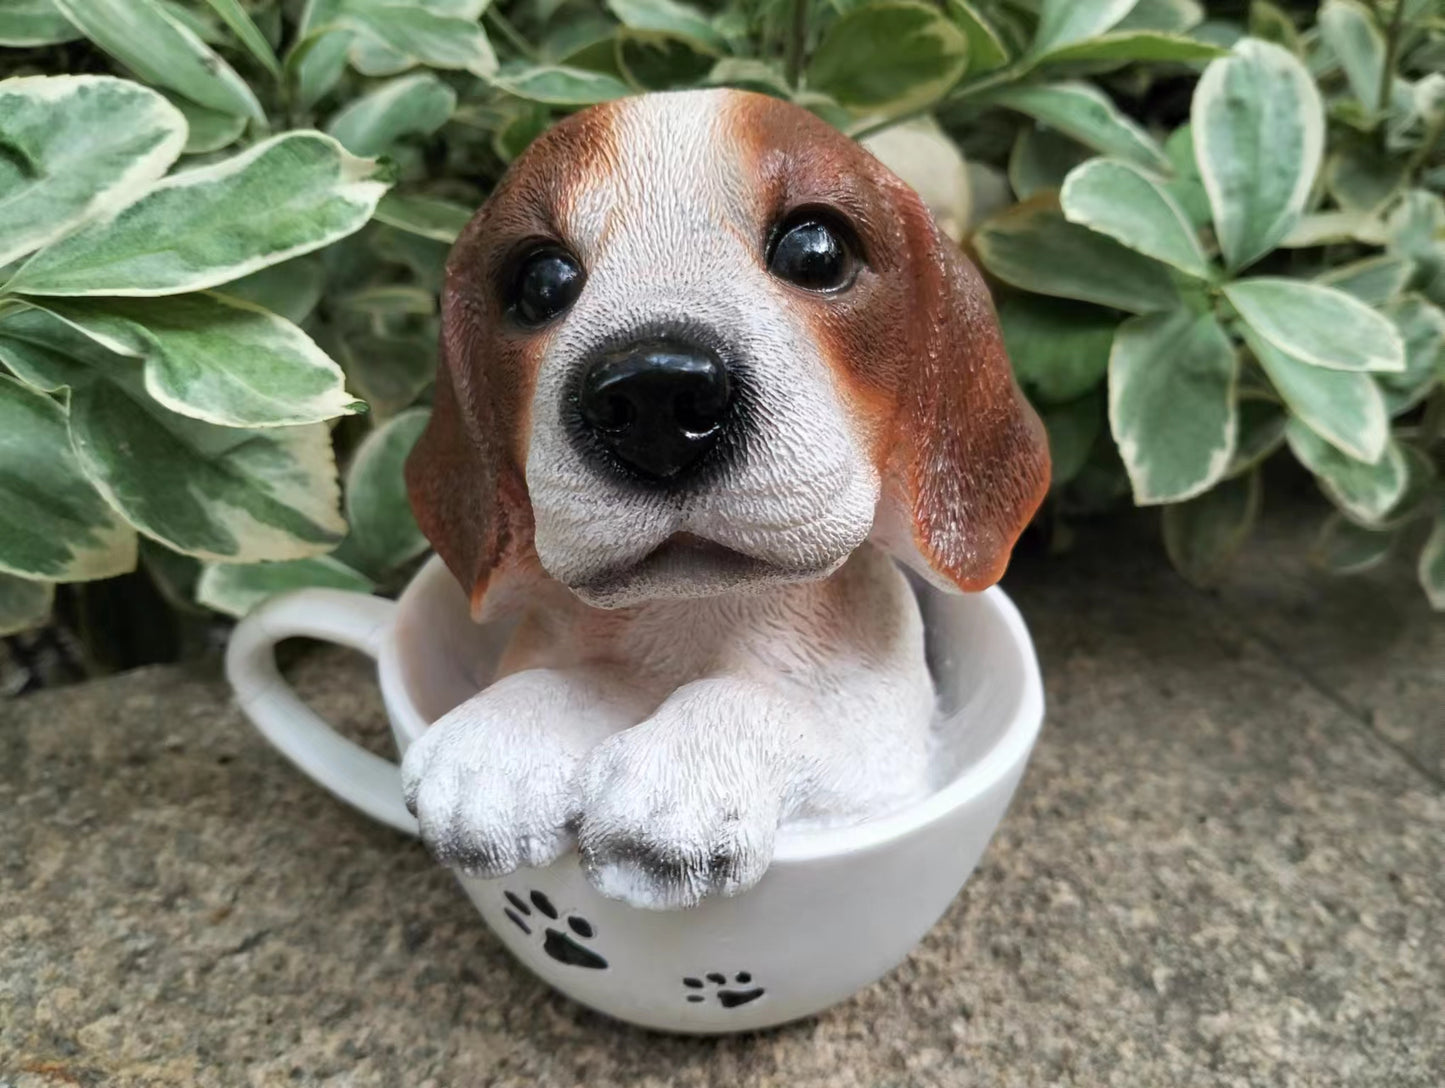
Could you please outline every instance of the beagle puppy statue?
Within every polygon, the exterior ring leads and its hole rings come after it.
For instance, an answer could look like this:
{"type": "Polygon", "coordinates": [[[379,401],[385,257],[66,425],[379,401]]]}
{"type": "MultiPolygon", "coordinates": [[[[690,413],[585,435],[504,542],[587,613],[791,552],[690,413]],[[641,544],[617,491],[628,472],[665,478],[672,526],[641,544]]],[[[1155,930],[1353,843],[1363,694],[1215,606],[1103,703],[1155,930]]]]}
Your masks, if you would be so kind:
{"type": "Polygon", "coordinates": [[[889,813],[930,791],[933,696],[917,603],[894,557],[955,592],[992,585],[1049,484],[1049,461],[1041,424],[1014,384],[989,297],[977,271],[939,231],[919,197],[857,144],[799,107],[755,93],[709,90],[643,96],[599,105],[560,122],[522,155],[456,243],[447,263],[434,413],[405,468],[419,525],[469,594],[474,618],[517,617],[496,681],[434,724],[404,757],[405,798],[431,851],[443,863],[483,877],[550,863],[576,844],[588,879],[604,894],[644,908],[678,908],[750,888],[767,870],[778,825],[839,825],[889,813]]]}

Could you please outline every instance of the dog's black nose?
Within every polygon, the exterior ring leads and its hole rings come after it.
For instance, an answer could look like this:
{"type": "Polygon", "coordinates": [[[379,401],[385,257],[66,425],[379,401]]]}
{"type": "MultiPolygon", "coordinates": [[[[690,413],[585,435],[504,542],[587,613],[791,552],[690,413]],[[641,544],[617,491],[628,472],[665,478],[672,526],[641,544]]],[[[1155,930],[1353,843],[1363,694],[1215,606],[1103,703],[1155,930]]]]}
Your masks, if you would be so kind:
{"type": "Polygon", "coordinates": [[[718,356],[696,345],[673,340],[647,340],[599,356],[583,372],[577,403],[584,423],[617,458],[648,478],[672,481],[696,464],[714,445],[722,433],[732,393],[728,372],[718,356]]]}

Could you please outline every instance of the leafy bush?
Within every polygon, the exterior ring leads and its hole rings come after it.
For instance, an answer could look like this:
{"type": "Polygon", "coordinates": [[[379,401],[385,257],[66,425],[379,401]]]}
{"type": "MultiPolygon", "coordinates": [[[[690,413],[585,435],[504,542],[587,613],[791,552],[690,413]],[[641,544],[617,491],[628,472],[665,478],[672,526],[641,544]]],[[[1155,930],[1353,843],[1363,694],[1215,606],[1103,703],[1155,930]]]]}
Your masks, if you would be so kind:
{"type": "Polygon", "coordinates": [[[446,247],[508,163],[562,113],[636,91],[725,84],[791,98],[869,144],[938,204],[937,146],[970,159],[978,206],[991,178],[1006,200],[966,240],[994,283],[1014,365],[1047,422],[1055,458],[1054,517],[1075,517],[1125,499],[1162,507],[1165,546],[1185,576],[1207,582],[1246,536],[1260,502],[1260,463],[1286,451],[1312,472],[1338,511],[1321,529],[1319,559],[1339,571],[1362,570],[1425,533],[1419,575],[1434,605],[1445,608],[1445,493],[1439,479],[1445,371],[1444,14],[1431,0],[1332,0],[1295,9],[1264,3],[1201,6],[1193,0],[744,0],[691,4],[668,0],[203,0],[0,0],[0,182],[0,633],[45,622],[60,584],[69,614],[84,614],[84,583],[141,569],[174,608],[239,614],[272,591],[301,584],[394,588],[426,548],[406,508],[399,469],[425,418],[437,336],[435,297],[446,247]]]}

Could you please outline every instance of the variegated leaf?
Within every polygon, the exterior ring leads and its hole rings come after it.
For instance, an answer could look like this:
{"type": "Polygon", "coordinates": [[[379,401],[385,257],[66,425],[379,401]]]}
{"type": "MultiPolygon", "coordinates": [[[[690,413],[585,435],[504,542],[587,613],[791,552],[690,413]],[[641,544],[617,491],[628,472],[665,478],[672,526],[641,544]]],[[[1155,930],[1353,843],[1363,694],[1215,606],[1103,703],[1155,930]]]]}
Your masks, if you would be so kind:
{"type": "Polygon", "coordinates": [[[50,0],[0,0],[0,47],[31,48],[68,42],[81,37],[81,33],[60,12],[50,0]]]}
{"type": "Polygon", "coordinates": [[[199,603],[218,612],[240,618],[268,599],[278,594],[304,588],[320,587],[368,593],[374,588],[369,578],[330,555],[321,555],[307,558],[246,564],[219,563],[206,565],[197,585],[196,596],[199,603]]]}
{"type": "Polygon", "coordinates": [[[1399,334],[1390,321],[1353,296],[1321,284],[1280,277],[1257,277],[1238,280],[1224,287],[1224,294],[1243,319],[1259,336],[1284,353],[1311,365],[1337,370],[1399,373],[1405,369],[1404,348],[1399,334]]]}
{"type": "Polygon", "coordinates": [[[1388,416],[1380,390],[1369,374],[1329,369],[1301,361],[1281,351],[1245,325],[1241,332],[1280,396],[1294,415],[1318,435],[1351,457],[1372,463],[1383,455],[1389,436],[1388,416]]]}
{"type": "Polygon", "coordinates": [[[193,418],[225,426],[248,427],[285,426],[316,422],[357,410],[361,405],[345,391],[342,370],[301,329],[282,318],[251,303],[209,292],[169,298],[46,300],[45,308],[113,353],[145,360],[145,388],[161,405],[193,418]]]}
{"type": "Polygon", "coordinates": [[[66,233],[84,218],[100,215],[137,198],[172,165],[187,141],[186,119],[161,95],[135,83],[104,76],[55,76],[13,79],[0,82],[0,248],[0,268],[66,233]]]}
{"type": "Polygon", "coordinates": [[[1109,237],[1068,222],[1055,204],[1043,198],[1036,198],[990,217],[975,232],[971,241],[980,260],[991,273],[1006,282],[1037,293],[1089,302],[1133,312],[1153,312],[1178,307],[1180,298],[1165,265],[1127,249],[1109,237]]]}
{"type": "Polygon", "coordinates": [[[21,294],[51,296],[151,296],[177,294],[212,287],[327,245],[365,225],[387,187],[374,161],[351,156],[335,139],[316,132],[294,132],[273,138],[222,162],[171,176],[113,216],[88,224],[36,254],[15,274],[7,289],[21,294]]]}
{"type": "Polygon", "coordinates": [[[1106,94],[1090,84],[1070,81],[1044,85],[1016,85],[980,96],[980,100],[1021,112],[1103,154],[1128,161],[1149,170],[1168,174],[1171,164],[1162,149],[1147,132],[1120,111],[1106,94]]]}
{"type": "Polygon", "coordinates": [[[1227,264],[1232,270],[1244,267],[1275,247],[1299,221],[1320,163],[1324,141],[1324,111],[1313,80],[1300,61],[1282,47],[1247,37],[1236,44],[1229,56],[1210,62],[1194,93],[1191,118],[1196,157],[1213,212],[1214,226],[1227,264]]]}
{"type": "Polygon", "coordinates": [[[110,54],[149,83],[177,91],[198,104],[222,112],[246,116],[261,123],[266,117],[257,99],[244,80],[200,38],[153,0],[53,0],[57,7],[98,47],[110,54]]]}
{"type": "Polygon", "coordinates": [[[452,88],[431,73],[419,73],[391,81],[353,100],[333,117],[326,129],[355,155],[374,156],[385,152],[402,136],[430,134],[447,122],[456,106],[456,95],[452,88]]]}
{"type": "Polygon", "coordinates": [[[1365,524],[1377,523],[1386,517],[1404,495],[1409,474],[1406,458],[1398,443],[1392,442],[1387,445],[1383,455],[1372,465],[1344,454],[1297,420],[1291,420],[1286,432],[1291,451],[1317,478],[1322,488],[1337,506],[1354,519],[1365,524]]]}
{"type": "Polygon", "coordinates": [[[1072,222],[1106,234],[1135,251],[1164,262],[1198,279],[1208,279],[1211,273],[1207,259],[1192,226],[1180,208],[1159,184],[1134,165],[1096,158],[1073,169],[1065,180],[1059,199],[1065,216],[1072,222]]]}
{"type": "Polygon", "coordinates": [[[1136,502],[1141,505],[1181,501],[1207,490],[1223,477],[1234,453],[1238,422],[1235,392],[1238,369],[1237,356],[1225,332],[1211,314],[1195,315],[1182,309],[1136,317],[1121,325],[1115,337],[1109,363],[1109,415],[1111,428],[1132,483],[1136,502]]]}
{"type": "Polygon", "coordinates": [[[379,576],[424,552],[428,545],[412,515],[403,474],[404,462],[424,428],[431,412],[424,407],[402,412],[368,435],[358,448],[346,475],[345,508],[351,531],[346,544],[348,554],[362,569],[379,576]]]}
{"type": "Polygon", "coordinates": [[[72,581],[108,577],[134,569],[137,551],[136,536],[115,514],[88,481],[68,444],[66,410],[56,399],[0,375],[0,519],[0,572],[37,580],[72,581]]]}
{"type": "Polygon", "coordinates": [[[70,440],[88,477],[110,504],[136,528],[176,550],[203,559],[238,562],[300,558],[329,551],[341,540],[346,525],[338,513],[339,490],[328,429],[323,425],[255,430],[215,427],[164,410],[139,388],[139,374],[125,382],[96,382],[73,392],[70,413],[70,440]]]}

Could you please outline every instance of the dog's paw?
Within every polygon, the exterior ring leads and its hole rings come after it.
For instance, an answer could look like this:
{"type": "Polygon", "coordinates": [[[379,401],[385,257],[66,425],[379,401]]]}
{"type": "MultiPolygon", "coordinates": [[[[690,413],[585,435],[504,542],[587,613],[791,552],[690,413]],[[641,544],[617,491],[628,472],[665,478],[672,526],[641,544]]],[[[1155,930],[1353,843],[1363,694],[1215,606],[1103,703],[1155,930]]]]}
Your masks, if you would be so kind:
{"type": "Polygon", "coordinates": [[[770,863],[781,810],[781,792],[768,784],[771,776],[732,753],[717,750],[721,738],[690,730],[681,735],[655,723],[645,723],[605,741],[587,757],[580,773],[581,815],[577,842],[586,874],[601,894],[645,909],[672,909],[692,906],[708,895],[735,895],[757,883],[770,863]]]}
{"type": "Polygon", "coordinates": [[[571,840],[568,824],[576,808],[573,781],[579,754],[555,731],[539,720],[537,694],[505,680],[438,720],[407,752],[402,765],[404,801],[417,818],[422,839],[437,861],[471,875],[496,877],[523,867],[545,867],[569,848],[571,840]]]}

